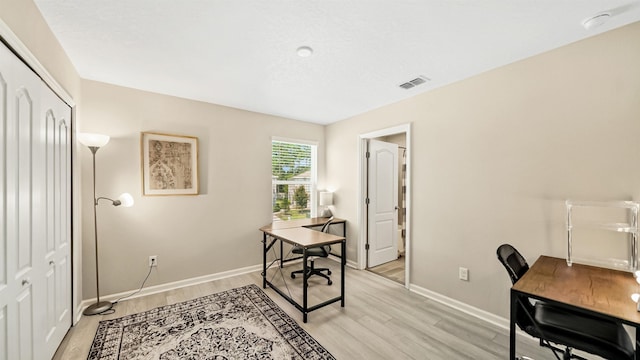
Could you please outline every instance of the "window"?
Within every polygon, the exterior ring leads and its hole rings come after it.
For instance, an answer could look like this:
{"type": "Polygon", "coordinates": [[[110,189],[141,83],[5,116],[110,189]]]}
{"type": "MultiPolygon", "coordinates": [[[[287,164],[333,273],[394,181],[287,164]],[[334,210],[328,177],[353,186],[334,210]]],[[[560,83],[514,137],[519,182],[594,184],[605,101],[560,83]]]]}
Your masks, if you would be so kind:
{"type": "Polygon", "coordinates": [[[315,217],[316,209],[316,145],[302,142],[272,140],[272,199],[273,221],[315,217]]]}

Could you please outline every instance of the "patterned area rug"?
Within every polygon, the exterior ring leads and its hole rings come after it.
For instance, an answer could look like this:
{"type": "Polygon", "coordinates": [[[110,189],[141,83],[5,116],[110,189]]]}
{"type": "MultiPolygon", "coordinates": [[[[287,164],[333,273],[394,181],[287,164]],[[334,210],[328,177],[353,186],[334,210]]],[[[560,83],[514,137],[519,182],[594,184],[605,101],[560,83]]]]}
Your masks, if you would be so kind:
{"type": "Polygon", "coordinates": [[[335,358],[280,308],[257,286],[253,284],[177,304],[161,307],[145,312],[100,322],[88,356],[88,360],[115,360],[144,359],[162,360],[185,359],[193,360],[258,359],[332,359],[335,358]]]}

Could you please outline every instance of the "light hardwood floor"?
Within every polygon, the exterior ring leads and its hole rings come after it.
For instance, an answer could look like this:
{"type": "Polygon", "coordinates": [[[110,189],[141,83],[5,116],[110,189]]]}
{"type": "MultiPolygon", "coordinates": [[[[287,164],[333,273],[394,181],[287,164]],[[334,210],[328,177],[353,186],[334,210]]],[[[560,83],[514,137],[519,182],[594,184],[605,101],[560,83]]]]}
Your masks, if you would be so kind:
{"type": "Polygon", "coordinates": [[[405,256],[401,256],[397,259],[368,269],[368,270],[376,274],[404,285],[405,283],[405,256]]]}
{"type": "MultiPolygon", "coordinates": [[[[308,323],[303,323],[301,313],[271,289],[264,290],[272,299],[339,360],[362,359],[419,359],[446,360],[457,359],[503,360],[508,358],[508,331],[497,327],[421,296],[410,292],[398,284],[366,271],[360,271],[349,268],[346,273],[346,298],[345,309],[336,303],[310,313],[308,323]]],[[[70,330],[53,360],[68,359],[86,359],[99,321],[123,316],[253,283],[261,286],[260,272],[246,274],[120,302],[116,305],[114,314],[101,316],[84,317],[70,330]]],[[[310,301],[318,301],[339,291],[339,267],[334,261],[324,259],[317,261],[317,266],[328,266],[332,267],[334,284],[329,287],[324,280],[314,280],[310,287],[310,301]]],[[[540,349],[535,341],[519,336],[518,352],[537,360],[554,359],[548,349],[540,349]]],[[[299,296],[299,277],[294,280],[290,278],[289,271],[298,268],[298,263],[285,268],[282,274],[274,272],[269,275],[276,281],[284,281],[294,296],[299,296]]]]}

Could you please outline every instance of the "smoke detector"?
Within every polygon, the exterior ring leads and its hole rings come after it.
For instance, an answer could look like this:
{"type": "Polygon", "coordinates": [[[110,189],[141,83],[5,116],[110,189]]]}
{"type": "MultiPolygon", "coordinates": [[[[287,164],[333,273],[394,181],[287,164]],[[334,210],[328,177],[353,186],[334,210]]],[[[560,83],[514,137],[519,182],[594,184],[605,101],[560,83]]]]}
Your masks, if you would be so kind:
{"type": "Polygon", "coordinates": [[[585,29],[590,30],[600,26],[607,22],[611,16],[611,13],[607,12],[603,12],[583,20],[582,24],[585,29]]]}
{"type": "Polygon", "coordinates": [[[307,46],[300,46],[296,51],[297,55],[300,57],[308,57],[312,55],[313,54],[313,50],[311,47],[307,46]]]}

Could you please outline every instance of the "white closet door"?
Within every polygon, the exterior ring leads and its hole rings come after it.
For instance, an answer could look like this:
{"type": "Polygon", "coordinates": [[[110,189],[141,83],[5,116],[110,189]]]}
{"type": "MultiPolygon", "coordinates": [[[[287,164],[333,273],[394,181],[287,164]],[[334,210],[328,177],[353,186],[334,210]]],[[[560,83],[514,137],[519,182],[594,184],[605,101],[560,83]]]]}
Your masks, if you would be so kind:
{"type": "Polygon", "coordinates": [[[70,310],[70,200],[69,125],[70,111],[35,74],[4,46],[0,46],[0,113],[2,124],[0,128],[0,205],[2,210],[0,218],[0,359],[50,359],[71,324],[70,310]]]}
{"type": "Polygon", "coordinates": [[[2,112],[4,133],[2,138],[3,152],[2,160],[4,173],[2,190],[3,226],[3,242],[7,250],[3,257],[3,284],[0,293],[0,310],[6,318],[6,328],[2,342],[6,344],[3,356],[7,359],[32,359],[34,344],[33,304],[34,266],[33,262],[34,248],[34,237],[32,223],[32,214],[34,197],[32,171],[33,167],[32,148],[33,141],[32,130],[37,127],[37,112],[35,108],[39,86],[39,79],[22,68],[16,58],[6,48],[2,47],[0,74],[3,84],[2,112]]]}
{"type": "Polygon", "coordinates": [[[40,130],[39,150],[44,162],[41,169],[43,173],[41,186],[45,189],[43,206],[39,207],[38,212],[45,217],[46,228],[40,240],[44,251],[37,260],[44,272],[44,286],[33,291],[45,301],[41,322],[45,344],[43,358],[51,359],[71,324],[71,290],[70,285],[71,273],[70,208],[71,190],[70,175],[71,171],[70,156],[71,134],[70,127],[71,109],[51,91],[41,94],[40,118],[44,120],[40,130]]]}

